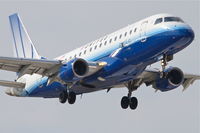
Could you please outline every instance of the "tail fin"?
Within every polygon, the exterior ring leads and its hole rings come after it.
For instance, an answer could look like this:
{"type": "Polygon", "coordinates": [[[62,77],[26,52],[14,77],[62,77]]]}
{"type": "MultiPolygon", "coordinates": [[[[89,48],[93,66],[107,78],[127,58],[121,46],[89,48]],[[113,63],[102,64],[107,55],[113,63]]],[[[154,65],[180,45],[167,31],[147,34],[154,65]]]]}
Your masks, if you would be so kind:
{"type": "Polygon", "coordinates": [[[41,58],[37,52],[24,26],[18,14],[12,14],[14,15],[10,15],[9,18],[11,28],[14,42],[14,55],[15,57],[24,58],[28,58],[41,59],[41,58]]]}

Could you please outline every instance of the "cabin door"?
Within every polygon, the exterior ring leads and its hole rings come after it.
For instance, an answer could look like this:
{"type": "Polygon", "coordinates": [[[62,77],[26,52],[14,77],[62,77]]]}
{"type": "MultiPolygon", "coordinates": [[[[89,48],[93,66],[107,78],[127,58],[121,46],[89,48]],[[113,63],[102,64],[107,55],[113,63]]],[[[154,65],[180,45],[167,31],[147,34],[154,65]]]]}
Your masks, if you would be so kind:
{"type": "Polygon", "coordinates": [[[144,23],[143,21],[140,27],[140,34],[141,42],[145,42],[147,39],[146,33],[148,21],[144,21],[144,23]]]}

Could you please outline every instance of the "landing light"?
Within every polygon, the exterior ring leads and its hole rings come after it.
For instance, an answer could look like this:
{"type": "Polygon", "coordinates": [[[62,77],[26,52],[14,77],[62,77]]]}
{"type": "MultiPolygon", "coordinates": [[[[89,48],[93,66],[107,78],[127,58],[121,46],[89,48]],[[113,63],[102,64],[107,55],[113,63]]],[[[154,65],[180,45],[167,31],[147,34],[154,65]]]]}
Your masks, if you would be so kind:
{"type": "Polygon", "coordinates": [[[101,66],[106,66],[108,64],[105,62],[99,62],[98,65],[101,66]]]}

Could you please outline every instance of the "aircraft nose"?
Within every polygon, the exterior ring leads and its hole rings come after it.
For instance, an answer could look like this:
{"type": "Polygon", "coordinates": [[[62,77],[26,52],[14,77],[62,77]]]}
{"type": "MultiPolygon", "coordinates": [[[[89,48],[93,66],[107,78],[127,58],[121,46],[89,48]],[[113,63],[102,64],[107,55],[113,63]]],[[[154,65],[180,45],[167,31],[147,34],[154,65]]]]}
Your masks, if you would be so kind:
{"type": "Polygon", "coordinates": [[[186,37],[190,39],[191,40],[193,40],[195,36],[194,31],[193,32],[192,28],[188,27],[185,28],[184,27],[182,31],[181,31],[184,37],[186,37]]]}
{"type": "Polygon", "coordinates": [[[189,27],[187,28],[183,31],[184,33],[182,34],[184,34],[186,39],[187,39],[186,45],[189,45],[194,39],[195,35],[193,30],[191,30],[193,29],[189,27]]]}
{"type": "Polygon", "coordinates": [[[176,32],[176,36],[181,40],[179,41],[183,44],[181,45],[188,45],[193,41],[195,36],[194,32],[190,26],[185,25],[185,26],[182,27],[175,30],[176,32]]]}

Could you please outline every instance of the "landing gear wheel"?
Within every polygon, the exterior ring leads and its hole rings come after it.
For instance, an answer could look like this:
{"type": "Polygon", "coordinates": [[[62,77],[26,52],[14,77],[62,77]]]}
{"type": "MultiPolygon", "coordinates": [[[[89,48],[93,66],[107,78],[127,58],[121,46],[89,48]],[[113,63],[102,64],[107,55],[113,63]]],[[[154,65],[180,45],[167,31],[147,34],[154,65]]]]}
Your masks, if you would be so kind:
{"type": "Polygon", "coordinates": [[[69,92],[68,101],[69,104],[74,104],[76,100],[76,94],[73,92],[69,92]]]}
{"type": "Polygon", "coordinates": [[[132,97],[130,100],[130,107],[133,111],[134,110],[137,108],[138,102],[138,101],[136,97],[132,97]]]}
{"type": "Polygon", "coordinates": [[[129,105],[129,98],[127,96],[123,96],[125,97],[122,97],[121,102],[121,106],[123,109],[127,109],[129,105]]]}
{"type": "Polygon", "coordinates": [[[60,103],[65,103],[67,100],[67,96],[68,98],[67,92],[64,91],[60,93],[59,98],[60,103]]]}

